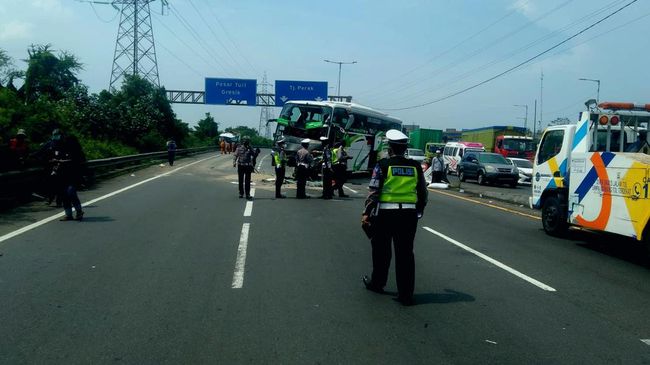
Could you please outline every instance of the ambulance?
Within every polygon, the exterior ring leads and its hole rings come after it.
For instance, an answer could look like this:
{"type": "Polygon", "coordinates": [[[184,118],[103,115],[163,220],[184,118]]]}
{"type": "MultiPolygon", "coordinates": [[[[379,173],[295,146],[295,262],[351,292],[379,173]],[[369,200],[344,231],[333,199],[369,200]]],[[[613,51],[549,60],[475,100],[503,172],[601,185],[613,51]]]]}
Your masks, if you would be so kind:
{"type": "Polygon", "coordinates": [[[550,235],[560,236],[571,226],[583,227],[592,230],[609,232],[634,238],[650,247],[650,204],[649,193],[650,171],[650,151],[647,130],[650,123],[650,104],[641,105],[630,103],[606,102],[598,104],[592,99],[585,104],[589,110],[580,113],[578,124],[551,126],[545,130],[535,156],[533,170],[531,208],[541,209],[543,229],[550,235]]]}

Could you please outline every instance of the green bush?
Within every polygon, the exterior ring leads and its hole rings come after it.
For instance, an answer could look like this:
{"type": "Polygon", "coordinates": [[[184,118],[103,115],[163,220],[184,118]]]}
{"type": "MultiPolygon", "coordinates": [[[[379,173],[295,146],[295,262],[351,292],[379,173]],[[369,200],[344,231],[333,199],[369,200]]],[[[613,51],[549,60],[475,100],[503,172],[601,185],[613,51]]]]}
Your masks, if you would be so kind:
{"type": "Polygon", "coordinates": [[[105,158],[123,156],[137,154],[138,152],[135,148],[127,146],[119,142],[103,140],[97,140],[86,137],[80,137],[80,142],[88,160],[100,159],[105,158]]]}

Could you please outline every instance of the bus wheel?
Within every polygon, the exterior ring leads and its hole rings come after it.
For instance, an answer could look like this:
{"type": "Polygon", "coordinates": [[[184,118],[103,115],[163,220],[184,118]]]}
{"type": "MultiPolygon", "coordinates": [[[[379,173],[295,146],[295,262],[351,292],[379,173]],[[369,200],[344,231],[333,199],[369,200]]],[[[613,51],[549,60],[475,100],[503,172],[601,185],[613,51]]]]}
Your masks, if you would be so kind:
{"type": "Polygon", "coordinates": [[[459,176],[459,180],[462,182],[466,181],[466,178],[463,170],[459,169],[459,173],[458,171],[459,176]]]}
{"type": "Polygon", "coordinates": [[[565,234],[568,228],[566,213],[562,207],[559,200],[556,196],[551,196],[546,199],[542,208],[542,221],[543,227],[546,233],[553,236],[561,236],[565,234]]]}

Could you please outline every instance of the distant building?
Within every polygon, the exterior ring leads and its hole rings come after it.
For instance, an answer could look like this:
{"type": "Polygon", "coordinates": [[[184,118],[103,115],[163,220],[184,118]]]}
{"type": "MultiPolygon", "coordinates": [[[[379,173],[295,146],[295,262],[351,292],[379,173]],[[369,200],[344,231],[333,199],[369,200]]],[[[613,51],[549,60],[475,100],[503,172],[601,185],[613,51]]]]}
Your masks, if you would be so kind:
{"type": "Polygon", "coordinates": [[[410,132],[420,129],[420,126],[418,125],[413,124],[409,125],[402,125],[402,132],[406,134],[407,135],[409,135],[410,132]]]}
{"type": "Polygon", "coordinates": [[[455,141],[460,141],[461,137],[462,131],[454,128],[448,128],[443,131],[443,140],[444,142],[455,141]]]}

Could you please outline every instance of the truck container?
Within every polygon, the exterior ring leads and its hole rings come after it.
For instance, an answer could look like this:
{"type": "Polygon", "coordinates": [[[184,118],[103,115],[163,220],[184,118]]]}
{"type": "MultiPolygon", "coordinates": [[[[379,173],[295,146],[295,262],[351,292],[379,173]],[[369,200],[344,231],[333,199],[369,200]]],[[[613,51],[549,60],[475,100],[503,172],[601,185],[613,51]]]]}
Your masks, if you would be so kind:
{"type": "Polygon", "coordinates": [[[532,160],[535,150],[532,138],[526,136],[526,131],[523,127],[503,126],[493,126],[489,127],[467,130],[463,130],[462,135],[462,141],[477,142],[482,143],[486,151],[499,153],[506,157],[515,157],[526,158],[532,160]]]}
{"type": "Polygon", "coordinates": [[[434,129],[417,129],[409,132],[409,144],[411,148],[415,148],[420,149],[424,151],[426,144],[431,142],[436,143],[442,142],[442,130],[434,129]]]}

